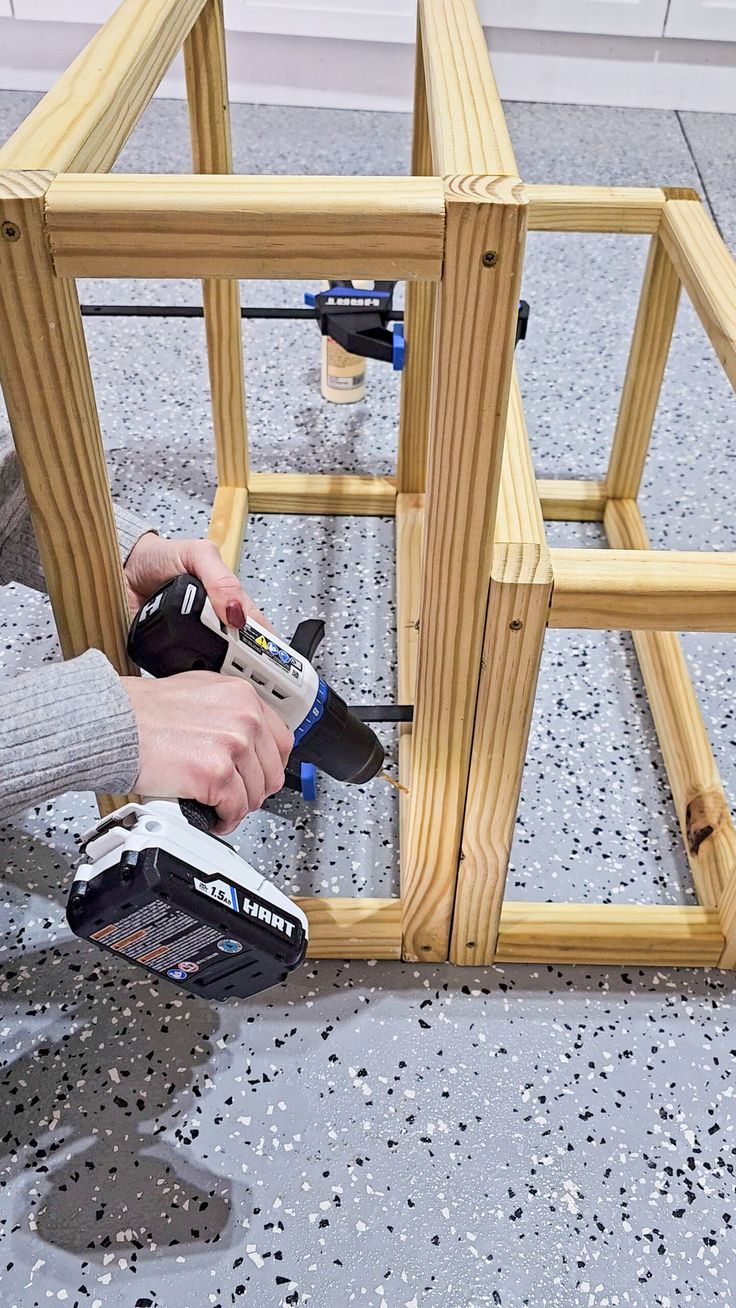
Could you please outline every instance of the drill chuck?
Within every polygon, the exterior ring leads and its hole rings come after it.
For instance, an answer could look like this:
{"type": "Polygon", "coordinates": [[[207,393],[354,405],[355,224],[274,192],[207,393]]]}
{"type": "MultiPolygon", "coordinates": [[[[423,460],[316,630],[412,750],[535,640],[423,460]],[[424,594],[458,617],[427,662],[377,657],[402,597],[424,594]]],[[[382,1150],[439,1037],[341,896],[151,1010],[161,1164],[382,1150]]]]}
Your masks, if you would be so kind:
{"type": "Polygon", "coordinates": [[[297,730],[292,758],[297,761],[314,763],[318,768],[339,781],[360,785],[370,780],[380,772],[384,763],[384,749],[374,732],[359,718],[351,712],[342,697],[321,680],[318,696],[324,695],[321,716],[301,739],[297,730]]]}

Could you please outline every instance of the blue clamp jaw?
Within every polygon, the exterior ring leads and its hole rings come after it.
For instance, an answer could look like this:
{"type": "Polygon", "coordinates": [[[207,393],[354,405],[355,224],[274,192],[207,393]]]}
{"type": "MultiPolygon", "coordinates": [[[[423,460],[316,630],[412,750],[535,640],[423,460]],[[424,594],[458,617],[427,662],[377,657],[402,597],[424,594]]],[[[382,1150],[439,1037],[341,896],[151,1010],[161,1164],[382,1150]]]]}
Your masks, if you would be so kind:
{"type": "Polygon", "coordinates": [[[404,367],[406,347],[402,322],[395,322],[392,330],[388,325],[392,309],[395,282],[376,281],[373,288],[354,287],[351,282],[332,281],[328,289],[318,293],[307,292],[304,297],[306,306],[313,308],[322,334],[332,337],[349,353],[391,363],[394,371],[401,371],[404,367]]]}

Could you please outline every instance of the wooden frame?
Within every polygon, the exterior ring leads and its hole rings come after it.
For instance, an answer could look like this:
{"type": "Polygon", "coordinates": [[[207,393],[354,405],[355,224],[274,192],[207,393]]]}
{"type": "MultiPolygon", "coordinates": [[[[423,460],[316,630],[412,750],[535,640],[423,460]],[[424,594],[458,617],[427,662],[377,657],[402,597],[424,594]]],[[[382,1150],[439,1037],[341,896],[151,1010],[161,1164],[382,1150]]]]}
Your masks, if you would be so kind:
{"type": "Polygon", "coordinates": [[[736,383],[736,267],[693,191],[524,184],[520,179],[473,0],[419,0],[411,178],[233,177],[221,0],[125,0],[0,152],[0,373],[64,655],[97,646],[124,672],[127,617],[103,451],[74,278],[81,276],[202,277],[218,481],[209,533],[236,568],[249,511],[396,516],[400,700],[415,705],[414,725],[400,729],[400,771],[410,793],[401,803],[402,884],[401,899],[301,899],[312,926],[312,956],[455,961],[466,964],[518,961],[736,966],[736,834],[675,630],[736,629],[736,555],[651,552],[636,501],[682,284],[690,297],[728,376],[736,383]],[[547,625],[631,628],[656,724],[699,901],[698,908],[504,903],[505,882],[541,652],[547,625]],[[336,269],[352,276],[407,279],[408,367],[403,375],[397,477],[249,471],[237,278],[329,276],[336,269]],[[525,231],[648,233],[652,241],[606,481],[536,480],[512,354],[525,231]],[[194,172],[193,176],[106,175],[177,49],[184,44],[194,172]],[[611,551],[549,550],[543,520],[602,521],[611,551]]]}

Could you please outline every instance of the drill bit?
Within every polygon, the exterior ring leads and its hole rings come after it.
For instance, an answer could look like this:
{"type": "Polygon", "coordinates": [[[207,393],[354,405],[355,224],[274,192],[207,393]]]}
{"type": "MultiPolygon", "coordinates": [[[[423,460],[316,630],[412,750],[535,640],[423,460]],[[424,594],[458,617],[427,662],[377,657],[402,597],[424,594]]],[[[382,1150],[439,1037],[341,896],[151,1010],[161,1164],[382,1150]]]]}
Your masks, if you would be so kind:
{"type": "Polygon", "coordinates": [[[378,774],[380,778],[384,780],[393,787],[404,794],[410,793],[407,787],[384,771],[383,771],[378,774]]]}

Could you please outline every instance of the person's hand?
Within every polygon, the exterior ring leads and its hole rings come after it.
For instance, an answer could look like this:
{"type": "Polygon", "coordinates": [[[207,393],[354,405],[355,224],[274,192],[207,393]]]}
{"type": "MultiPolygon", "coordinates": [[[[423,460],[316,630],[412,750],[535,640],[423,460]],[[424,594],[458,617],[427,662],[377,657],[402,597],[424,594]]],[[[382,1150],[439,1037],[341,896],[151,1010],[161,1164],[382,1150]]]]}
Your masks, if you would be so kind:
{"type": "Polygon", "coordinates": [[[158,680],[133,677],[120,678],[135,713],[139,739],[139,771],[135,783],[136,792],[149,797],[193,799],[216,808],[220,819],[215,830],[220,834],[231,833],[248,814],[260,808],[266,797],[282,789],[285,765],[293,745],[293,736],[274,711],[261,701],[252,687],[240,679],[197,670],[158,680]]]}
{"type": "Polygon", "coordinates": [[[195,539],[169,540],[149,531],[138,540],[129,555],[124,568],[130,610],[133,616],[145,601],[165,582],[182,573],[189,573],[202,581],[218,617],[231,626],[241,628],[248,616],[269,630],[273,630],[270,624],[248,596],[235,575],[227,567],[213,541],[195,539]]]}

